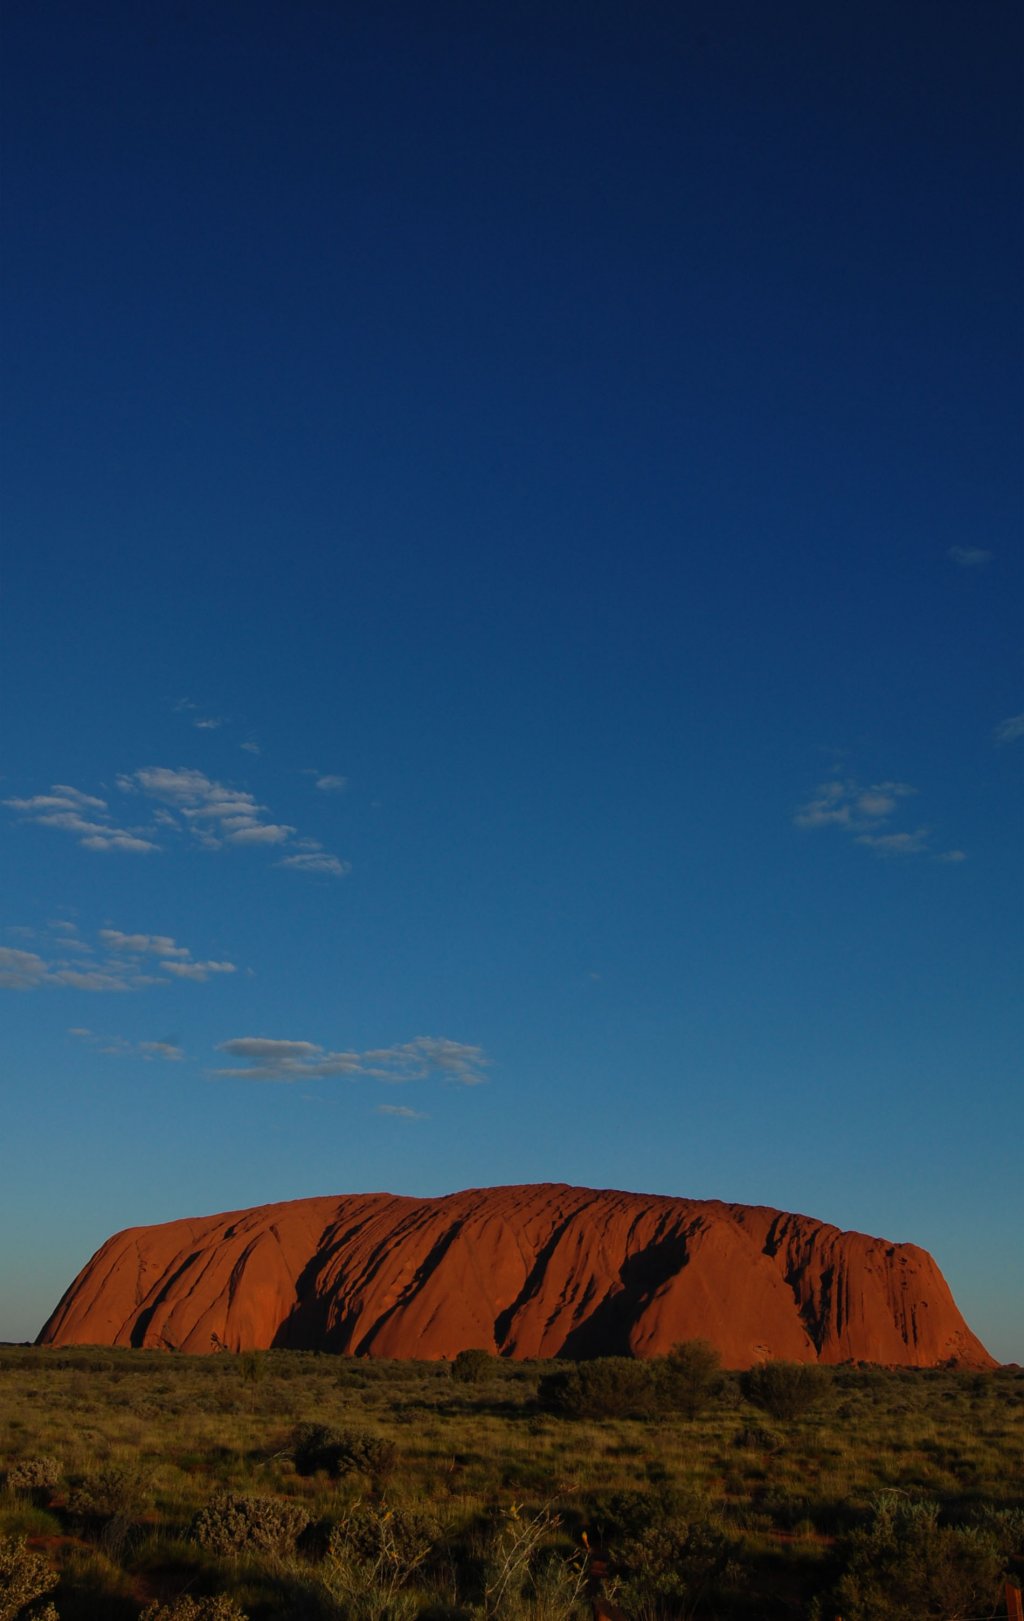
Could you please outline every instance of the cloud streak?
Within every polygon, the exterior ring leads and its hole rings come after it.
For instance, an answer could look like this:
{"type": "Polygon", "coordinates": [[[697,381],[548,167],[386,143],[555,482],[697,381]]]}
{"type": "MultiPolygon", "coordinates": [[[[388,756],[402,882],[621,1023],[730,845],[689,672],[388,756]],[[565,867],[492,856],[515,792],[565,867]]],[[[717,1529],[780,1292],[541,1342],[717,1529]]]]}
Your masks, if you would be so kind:
{"type": "Polygon", "coordinates": [[[975,546],[968,546],[952,545],[947,550],[947,557],[954,563],[963,568],[974,568],[983,566],[992,560],[993,554],[990,550],[975,546]]]}
{"type": "Polygon", "coordinates": [[[306,1040],[282,1040],[250,1036],[233,1038],[218,1045],[216,1051],[244,1062],[212,1071],[213,1075],[247,1080],[288,1082],[343,1076],[400,1084],[434,1078],[465,1086],[482,1085],[489,1062],[481,1048],[443,1038],[421,1036],[403,1044],[363,1052],[330,1050],[306,1040]]]}
{"type": "Polygon", "coordinates": [[[137,1057],[147,1062],[155,1061],[174,1062],[184,1061],[186,1054],[176,1042],[165,1040],[132,1042],[121,1036],[103,1036],[85,1027],[70,1027],[67,1033],[79,1041],[97,1049],[106,1056],[125,1057],[137,1057]]]}
{"type": "Polygon", "coordinates": [[[1000,746],[1010,744],[1024,737],[1024,712],[1008,718],[1000,723],[994,728],[993,735],[994,742],[1000,746]]]}
{"type": "Polygon", "coordinates": [[[10,798],[3,801],[6,806],[18,813],[22,820],[46,828],[67,833],[74,837],[82,848],[100,852],[121,851],[144,854],[160,848],[152,838],[145,836],[146,830],[118,826],[112,819],[106,801],[67,785],[54,784],[49,793],[23,798],[10,798]]]}
{"type": "MultiPolygon", "coordinates": [[[[168,984],[176,980],[206,981],[211,975],[236,973],[236,964],[226,961],[194,961],[190,949],[177,944],[171,936],[145,933],[128,933],[108,927],[98,931],[98,946],[78,936],[75,925],[62,920],[50,926],[52,932],[43,934],[40,952],[0,947],[0,988],[22,990],[61,986],[89,992],[128,992],[168,984]]],[[[34,930],[20,932],[34,939],[34,930]]]]}
{"type": "MultiPolygon", "coordinates": [[[[917,791],[910,784],[897,780],[888,780],[865,786],[850,778],[833,778],[819,784],[811,798],[794,811],[794,826],[807,830],[836,829],[846,834],[854,843],[871,850],[877,857],[907,857],[933,854],[931,843],[932,830],[924,824],[910,830],[891,827],[892,820],[917,791]]],[[[964,861],[966,857],[962,850],[937,853],[935,859],[950,862],[964,861]]]]}

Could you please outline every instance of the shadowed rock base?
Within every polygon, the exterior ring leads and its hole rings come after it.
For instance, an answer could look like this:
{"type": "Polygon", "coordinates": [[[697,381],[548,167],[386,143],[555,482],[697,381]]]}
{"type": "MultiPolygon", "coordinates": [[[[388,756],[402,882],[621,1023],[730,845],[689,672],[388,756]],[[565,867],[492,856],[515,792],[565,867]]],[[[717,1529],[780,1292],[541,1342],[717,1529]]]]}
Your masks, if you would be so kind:
{"type": "Polygon", "coordinates": [[[477,1189],[430,1200],[381,1194],[313,1198],[123,1231],[107,1241],[74,1281],[38,1337],[43,1345],[98,1344],[176,1349],[192,1353],[282,1347],[391,1358],[449,1358],[472,1346],[515,1358],[616,1354],[659,1355],[688,1337],[710,1339],[730,1367],[743,1368],[767,1357],[838,1364],[849,1359],[924,1368],[951,1360],[977,1368],[995,1364],[964,1321],[938,1268],[926,1252],[766,1208],[553,1185],[477,1189]]]}

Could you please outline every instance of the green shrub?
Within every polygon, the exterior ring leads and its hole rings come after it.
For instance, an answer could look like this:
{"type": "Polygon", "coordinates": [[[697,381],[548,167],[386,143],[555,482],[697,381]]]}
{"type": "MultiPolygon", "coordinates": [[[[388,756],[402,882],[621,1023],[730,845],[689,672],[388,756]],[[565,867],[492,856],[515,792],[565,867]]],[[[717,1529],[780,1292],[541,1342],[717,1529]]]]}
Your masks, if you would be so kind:
{"type": "MultiPolygon", "coordinates": [[[[402,1599],[409,1582],[431,1554],[439,1537],[435,1523],[422,1515],[383,1505],[360,1505],[332,1529],[319,1577],[335,1601],[343,1604],[349,1621],[393,1621],[406,1611],[402,1599]]],[[[419,1614],[419,1604],[408,1606],[409,1615],[419,1614]]]]}
{"type": "Polygon", "coordinates": [[[311,1522],[309,1516],[301,1504],[285,1499],[223,1492],[193,1517],[189,1535],[202,1547],[215,1555],[228,1556],[257,1552],[280,1554],[293,1552],[297,1539],[311,1522]]]}
{"type": "Polygon", "coordinates": [[[538,1402],[548,1410],[570,1418],[648,1417],[656,1408],[657,1396],[654,1376],[649,1363],[626,1358],[608,1357],[575,1364],[568,1368],[542,1376],[538,1384],[538,1402]]]}
{"type": "Polygon", "coordinates": [[[674,1346],[667,1356],[653,1364],[658,1406],[660,1410],[679,1414],[693,1420],[721,1392],[723,1382],[720,1353],[705,1339],[693,1339],[674,1346]]]}
{"type": "Polygon", "coordinates": [[[318,1423],[298,1426],[292,1436],[292,1452],[297,1473],[306,1478],[322,1471],[335,1479],[349,1473],[364,1473],[379,1485],[385,1484],[393,1474],[398,1464],[398,1452],[394,1443],[370,1432],[355,1430],[339,1432],[318,1423]]]}
{"type": "Polygon", "coordinates": [[[45,1558],[27,1547],[23,1537],[0,1537],[0,1621],[15,1621],[16,1617],[28,1621],[55,1621],[56,1612],[51,1605],[42,1606],[37,1603],[58,1584],[58,1575],[45,1558]]]}
{"type": "Polygon", "coordinates": [[[941,1621],[992,1613],[1004,1562],[995,1536],[976,1526],[939,1526],[937,1504],[912,1502],[889,1495],[877,1501],[872,1525],[852,1534],[846,1548],[846,1568],[835,1589],[835,1605],[846,1621],[918,1621],[922,1615],[941,1621]]]}
{"type": "Polygon", "coordinates": [[[819,1365],[770,1359],[740,1374],[740,1388],[745,1399],[780,1420],[791,1420],[803,1415],[821,1399],[829,1385],[829,1375],[819,1365]]]}
{"type": "Polygon", "coordinates": [[[451,1366],[452,1379],[465,1383],[478,1383],[489,1375],[496,1363],[496,1357],[485,1349],[467,1348],[457,1354],[451,1366]]]}

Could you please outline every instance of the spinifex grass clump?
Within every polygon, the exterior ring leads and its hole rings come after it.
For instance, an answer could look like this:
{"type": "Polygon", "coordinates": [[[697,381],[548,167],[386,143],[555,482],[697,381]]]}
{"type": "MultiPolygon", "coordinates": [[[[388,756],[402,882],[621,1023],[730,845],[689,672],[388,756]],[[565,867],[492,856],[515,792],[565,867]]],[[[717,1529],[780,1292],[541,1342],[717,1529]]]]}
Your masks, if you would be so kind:
{"type": "Polygon", "coordinates": [[[281,1498],[266,1496],[250,1496],[228,1492],[219,1494],[193,1518],[190,1533],[199,1546],[221,1556],[228,1557],[251,1553],[293,1553],[297,1540],[310,1524],[309,1515],[300,1504],[281,1498]]]}
{"type": "Polygon", "coordinates": [[[56,1621],[57,1611],[44,1598],[58,1583],[58,1573],[43,1556],[27,1547],[25,1538],[0,1537],[0,1621],[56,1621]]]}

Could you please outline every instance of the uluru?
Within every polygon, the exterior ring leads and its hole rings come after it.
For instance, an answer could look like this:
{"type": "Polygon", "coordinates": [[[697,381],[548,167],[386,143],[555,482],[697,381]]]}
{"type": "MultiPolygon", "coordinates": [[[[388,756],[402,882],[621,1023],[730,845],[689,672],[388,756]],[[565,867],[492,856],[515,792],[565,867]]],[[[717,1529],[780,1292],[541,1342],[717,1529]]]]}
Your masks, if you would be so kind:
{"type": "Polygon", "coordinates": [[[663,1354],[680,1341],[700,1336],[714,1343],[727,1367],[744,1368],[768,1357],[831,1364],[854,1360],[918,1368],[952,1362],[981,1369],[995,1364],[963,1319],[935,1262],[927,1252],[766,1207],[547,1184],[471,1190],[431,1199],[375,1194],[310,1198],[125,1230],[108,1239],[75,1279],[40,1333],[39,1344],[152,1347],[193,1353],[273,1348],[309,1349],[380,1358],[449,1358],[472,1346],[515,1359],[663,1354]]]}

